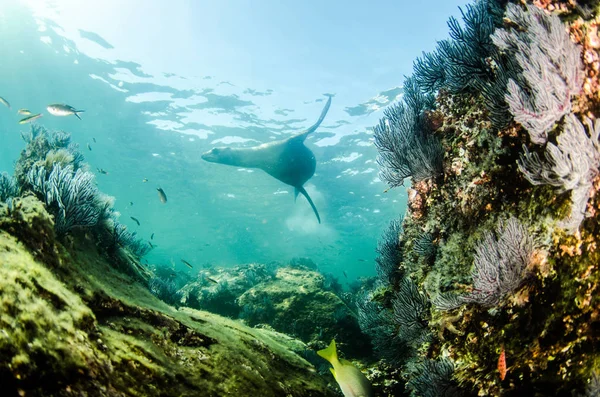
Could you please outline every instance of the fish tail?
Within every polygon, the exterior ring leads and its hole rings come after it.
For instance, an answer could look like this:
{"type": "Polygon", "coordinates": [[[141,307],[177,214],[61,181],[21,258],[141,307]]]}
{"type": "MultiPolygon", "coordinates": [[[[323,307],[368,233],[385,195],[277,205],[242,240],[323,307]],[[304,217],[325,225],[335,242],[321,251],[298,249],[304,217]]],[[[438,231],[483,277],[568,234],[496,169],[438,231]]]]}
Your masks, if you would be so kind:
{"type": "Polygon", "coordinates": [[[329,346],[325,349],[324,349],[317,351],[317,354],[328,361],[333,364],[333,363],[338,361],[338,359],[335,341],[333,339],[329,346]]]}
{"type": "Polygon", "coordinates": [[[85,110],[76,110],[75,112],[74,110],[74,115],[80,120],[82,120],[78,113],[85,112],[85,110]]]}

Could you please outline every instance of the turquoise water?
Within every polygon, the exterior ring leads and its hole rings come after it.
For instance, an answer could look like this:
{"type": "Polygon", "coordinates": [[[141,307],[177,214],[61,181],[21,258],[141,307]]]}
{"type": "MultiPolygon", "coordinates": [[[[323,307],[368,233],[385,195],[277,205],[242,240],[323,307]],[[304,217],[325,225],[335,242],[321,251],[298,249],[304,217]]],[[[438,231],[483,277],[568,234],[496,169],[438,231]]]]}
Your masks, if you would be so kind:
{"type": "MultiPolygon", "coordinates": [[[[407,195],[403,188],[386,191],[386,187],[379,179],[371,128],[381,116],[383,108],[401,96],[402,76],[411,70],[410,60],[427,48],[416,47],[424,42],[432,49],[442,33],[416,30],[410,40],[381,36],[382,43],[394,41],[408,54],[393,54],[380,43],[364,41],[353,46],[351,39],[336,51],[321,43],[321,52],[333,51],[340,64],[358,62],[367,47],[380,58],[357,63],[365,77],[363,82],[323,65],[321,70],[315,70],[314,62],[301,76],[282,74],[283,63],[273,74],[273,82],[266,81],[267,72],[257,72],[261,77],[251,82],[251,73],[230,77],[204,57],[202,67],[194,68],[193,62],[199,55],[190,53],[186,70],[198,69],[193,75],[174,74],[172,70],[150,71],[170,64],[158,60],[172,56],[185,63],[187,55],[176,42],[153,41],[162,36],[150,22],[164,11],[165,18],[174,17],[163,1],[132,15],[130,31],[116,3],[107,2],[107,12],[114,6],[113,37],[144,37],[139,19],[149,18],[148,34],[143,46],[147,52],[158,52],[156,65],[139,64],[134,57],[121,59],[122,48],[86,26],[73,27],[91,17],[83,14],[79,21],[67,2],[56,1],[43,6],[41,2],[4,2],[0,16],[1,51],[0,74],[3,78],[0,95],[11,103],[12,109],[0,108],[0,171],[12,172],[14,162],[25,145],[19,134],[30,126],[18,124],[20,107],[45,114],[38,122],[47,128],[69,131],[92,167],[107,170],[107,175],[96,172],[99,189],[116,198],[115,209],[121,213],[120,221],[147,240],[153,232],[156,248],[144,258],[150,263],[166,265],[173,263],[180,270],[189,271],[180,261],[181,257],[195,265],[208,263],[224,266],[254,262],[287,261],[294,257],[309,257],[322,269],[350,282],[357,277],[373,275],[376,241],[390,220],[404,213],[407,195]],[[215,146],[251,146],[284,138],[311,125],[318,119],[326,94],[334,95],[331,109],[320,128],[305,141],[317,158],[317,172],[305,186],[320,213],[323,224],[318,224],[307,201],[301,196],[294,204],[293,189],[261,171],[207,163],[199,155],[215,146]],[[51,116],[45,109],[49,103],[65,103],[86,111],[81,118],[51,116]],[[155,188],[162,187],[168,196],[168,204],[160,203],[155,188]],[[69,28],[61,25],[66,14],[72,19],[69,28]],[[130,217],[140,219],[140,227],[130,217]],[[379,63],[380,69],[369,68],[379,63]],[[377,82],[371,87],[364,82],[377,82]]],[[[300,52],[307,56],[318,38],[333,32],[340,37],[361,21],[344,21],[353,11],[337,14],[330,4],[306,38],[297,32],[291,39],[290,59],[300,52]]],[[[445,34],[446,9],[455,13],[456,5],[446,1],[432,24],[445,34]]],[[[203,42],[217,39],[197,30],[181,40],[203,42]]],[[[386,16],[400,25],[418,23],[409,15],[386,16]]],[[[365,18],[365,31],[391,22],[365,18]]],[[[265,67],[269,60],[248,65],[244,70],[265,67]]],[[[368,9],[373,15],[385,13],[383,4],[381,10],[368,9]]],[[[264,46],[258,56],[267,57],[269,48],[264,46]]],[[[177,27],[175,19],[160,28],[177,27]]],[[[231,52],[242,51],[243,39],[231,52]]],[[[252,63],[251,48],[244,59],[252,63]]],[[[85,6],[76,11],[85,13],[85,6]]]]}

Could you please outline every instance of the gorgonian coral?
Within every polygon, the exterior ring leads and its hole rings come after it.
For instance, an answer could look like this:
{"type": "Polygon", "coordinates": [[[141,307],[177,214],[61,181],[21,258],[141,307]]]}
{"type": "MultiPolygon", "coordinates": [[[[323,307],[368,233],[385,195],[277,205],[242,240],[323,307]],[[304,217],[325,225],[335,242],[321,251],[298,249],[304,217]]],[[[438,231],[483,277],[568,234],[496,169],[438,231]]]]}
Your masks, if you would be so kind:
{"type": "Polygon", "coordinates": [[[407,78],[404,84],[404,101],[384,110],[384,116],[374,130],[375,144],[379,152],[378,163],[381,169],[380,176],[392,187],[402,186],[405,178],[411,177],[414,183],[440,175],[442,170],[443,151],[439,139],[434,135],[424,113],[434,107],[432,95],[422,93],[413,78],[407,78]]]}
{"type": "Polygon", "coordinates": [[[571,41],[565,27],[556,15],[547,15],[544,11],[533,5],[520,6],[508,3],[505,16],[513,27],[497,29],[491,37],[494,43],[503,51],[515,57],[521,70],[517,79],[510,78],[507,85],[506,101],[515,120],[526,128],[533,143],[542,144],[547,141],[548,133],[559,119],[571,111],[571,97],[581,91],[583,72],[579,47],[571,41]]]}
{"type": "Polygon", "coordinates": [[[571,212],[568,218],[562,222],[561,226],[571,232],[576,231],[585,217],[586,205],[589,198],[593,180],[599,174],[600,160],[600,144],[599,140],[600,128],[600,122],[586,118],[585,122],[588,128],[588,133],[581,122],[571,113],[566,119],[564,130],[556,139],[557,144],[549,142],[545,149],[545,161],[541,160],[537,153],[528,151],[526,147],[518,163],[519,169],[524,175],[528,181],[535,185],[550,185],[559,188],[559,192],[571,191],[571,212]]]}

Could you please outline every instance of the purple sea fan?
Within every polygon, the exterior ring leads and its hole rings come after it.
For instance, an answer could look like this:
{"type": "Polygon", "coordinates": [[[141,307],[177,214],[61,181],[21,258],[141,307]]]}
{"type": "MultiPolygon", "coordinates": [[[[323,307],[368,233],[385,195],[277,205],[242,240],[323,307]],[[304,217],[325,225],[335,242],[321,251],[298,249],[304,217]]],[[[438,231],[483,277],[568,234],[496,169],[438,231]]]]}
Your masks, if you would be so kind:
{"type": "Polygon", "coordinates": [[[473,289],[469,294],[458,297],[462,303],[476,303],[486,307],[493,307],[499,304],[503,298],[520,287],[525,278],[525,270],[530,262],[533,251],[533,242],[526,229],[516,218],[512,217],[497,229],[496,236],[490,232],[486,232],[482,241],[477,245],[474,263],[475,268],[473,274],[473,289]]]}
{"type": "Polygon", "coordinates": [[[559,188],[559,192],[571,191],[571,215],[560,225],[571,232],[576,231],[585,217],[586,207],[593,181],[599,173],[600,161],[600,123],[597,119],[594,123],[588,118],[584,118],[588,129],[589,135],[582,124],[572,113],[566,119],[564,130],[557,138],[557,144],[548,143],[545,150],[545,161],[541,160],[537,153],[528,151],[525,147],[525,153],[521,155],[518,165],[519,169],[533,185],[540,185],[547,184],[559,188]]]}
{"type": "Polygon", "coordinates": [[[520,6],[508,3],[505,16],[518,28],[497,29],[491,37],[495,45],[509,54],[513,54],[522,70],[517,79],[508,79],[506,99],[514,119],[526,128],[533,143],[542,145],[547,141],[548,133],[559,119],[571,111],[570,97],[580,92],[583,80],[583,70],[580,54],[580,47],[572,42],[560,19],[554,15],[548,15],[542,10],[532,5],[520,6]]]}

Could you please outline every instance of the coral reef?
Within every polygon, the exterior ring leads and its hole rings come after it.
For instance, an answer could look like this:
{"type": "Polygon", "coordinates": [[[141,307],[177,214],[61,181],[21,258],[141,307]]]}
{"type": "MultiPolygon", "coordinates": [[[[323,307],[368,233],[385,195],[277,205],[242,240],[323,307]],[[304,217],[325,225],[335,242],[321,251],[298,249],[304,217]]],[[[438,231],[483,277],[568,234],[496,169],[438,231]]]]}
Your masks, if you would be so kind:
{"type": "MultiPolygon", "coordinates": [[[[544,1],[536,6],[480,0],[463,13],[464,27],[450,20],[451,39],[438,44],[438,50],[416,61],[413,79],[423,92],[436,95],[435,102],[422,114],[423,124],[443,149],[442,173],[428,179],[407,171],[403,162],[380,162],[387,175],[412,178],[407,213],[395,236],[384,235],[381,244],[396,240],[396,267],[385,272],[398,275],[395,279],[381,277],[359,304],[359,321],[382,363],[399,368],[394,376],[407,388],[394,390],[399,395],[483,395],[506,396],[584,395],[594,388],[600,366],[600,340],[597,330],[600,323],[599,273],[599,241],[600,182],[597,119],[600,115],[599,72],[598,0],[585,3],[544,1]]],[[[390,108],[376,129],[390,142],[403,139],[403,131],[389,129],[390,108]]],[[[377,146],[384,158],[403,158],[411,150],[401,145],[377,146]]],[[[384,178],[392,188],[401,184],[399,178],[384,178]]]]}
{"type": "MultiPolygon", "coordinates": [[[[59,237],[64,239],[66,235],[76,229],[87,228],[93,233],[95,238],[114,262],[123,262],[123,255],[118,252],[119,248],[127,249],[137,260],[147,254],[153,248],[149,243],[137,238],[118,222],[117,215],[113,209],[114,199],[97,190],[95,179],[78,148],[78,144],[71,143],[70,134],[62,131],[50,131],[38,125],[32,125],[29,133],[21,134],[27,144],[15,166],[15,186],[12,194],[29,191],[35,193],[38,198],[46,203],[47,209],[54,217],[55,230],[59,237]]],[[[11,186],[4,177],[0,181],[0,194],[11,186]]],[[[124,259],[125,264],[120,264],[125,269],[130,260],[124,259]]]]}
{"type": "Polygon", "coordinates": [[[32,196],[13,199],[11,207],[0,203],[0,347],[0,382],[4,395],[77,395],[100,396],[127,395],[163,396],[222,395],[307,396],[335,396],[317,375],[309,364],[294,352],[304,349],[301,343],[271,331],[252,329],[230,320],[205,312],[188,309],[176,310],[158,300],[136,279],[118,270],[99,252],[95,242],[78,233],[73,234],[70,247],[55,239],[53,221],[41,202],[32,196]]]}

